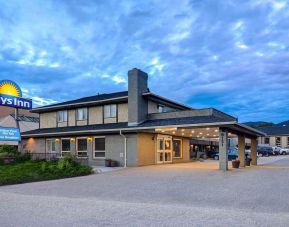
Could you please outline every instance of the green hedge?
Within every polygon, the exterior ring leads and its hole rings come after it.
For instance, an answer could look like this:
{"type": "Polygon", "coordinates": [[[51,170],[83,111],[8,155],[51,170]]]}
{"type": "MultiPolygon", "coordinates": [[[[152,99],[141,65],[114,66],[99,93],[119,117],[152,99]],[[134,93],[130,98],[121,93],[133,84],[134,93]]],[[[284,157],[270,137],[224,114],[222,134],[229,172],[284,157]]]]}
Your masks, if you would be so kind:
{"type": "Polygon", "coordinates": [[[92,173],[92,168],[88,166],[81,165],[76,162],[70,157],[59,160],[59,161],[55,162],[42,160],[40,161],[29,161],[17,163],[6,165],[0,165],[0,185],[14,184],[38,181],[57,179],[64,178],[80,176],[88,175],[92,173]]]}

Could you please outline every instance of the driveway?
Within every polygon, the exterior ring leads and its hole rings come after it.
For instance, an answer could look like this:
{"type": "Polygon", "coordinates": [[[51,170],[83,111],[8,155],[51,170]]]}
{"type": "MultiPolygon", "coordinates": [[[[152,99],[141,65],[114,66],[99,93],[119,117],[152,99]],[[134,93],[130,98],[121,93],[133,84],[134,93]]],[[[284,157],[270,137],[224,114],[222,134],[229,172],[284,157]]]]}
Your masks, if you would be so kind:
{"type": "Polygon", "coordinates": [[[202,168],[194,168],[195,163],[179,164],[122,169],[117,171],[83,177],[0,187],[0,226],[133,226],[230,226],[287,226],[289,221],[289,195],[288,191],[289,185],[289,156],[263,158],[259,160],[265,162],[262,167],[233,170],[226,172],[202,168]]]}

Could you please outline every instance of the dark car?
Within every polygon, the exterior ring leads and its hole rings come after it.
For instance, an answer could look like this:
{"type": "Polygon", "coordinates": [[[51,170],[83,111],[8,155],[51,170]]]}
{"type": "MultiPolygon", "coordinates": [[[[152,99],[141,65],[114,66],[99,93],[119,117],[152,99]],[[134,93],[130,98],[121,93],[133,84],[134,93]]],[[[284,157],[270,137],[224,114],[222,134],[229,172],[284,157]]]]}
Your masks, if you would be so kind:
{"type": "MultiPolygon", "coordinates": [[[[238,158],[238,154],[236,150],[234,149],[230,150],[228,152],[228,159],[229,161],[234,160],[238,158]]],[[[215,160],[219,160],[219,153],[216,153],[214,157],[215,160]]]]}
{"type": "Polygon", "coordinates": [[[257,148],[257,152],[258,156],[269,156],[274,155],[274,152],[272,147],[266,146],[258,146],[257,148]]]}

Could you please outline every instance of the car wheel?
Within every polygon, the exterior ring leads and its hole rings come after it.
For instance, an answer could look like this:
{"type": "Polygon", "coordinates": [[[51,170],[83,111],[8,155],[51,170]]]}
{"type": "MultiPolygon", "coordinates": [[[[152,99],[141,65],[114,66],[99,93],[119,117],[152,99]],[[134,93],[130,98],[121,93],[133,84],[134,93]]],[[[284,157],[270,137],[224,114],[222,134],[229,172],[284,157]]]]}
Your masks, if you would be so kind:
{"type": "Polygon", "coordinates": [[[282,155],[286,155],[286,152],[282,152],[282,155]]]}
{"type": "Polygon", "coordinates": [[[219,156],[214,156],[214,160],[219,160],[219,156]]]}

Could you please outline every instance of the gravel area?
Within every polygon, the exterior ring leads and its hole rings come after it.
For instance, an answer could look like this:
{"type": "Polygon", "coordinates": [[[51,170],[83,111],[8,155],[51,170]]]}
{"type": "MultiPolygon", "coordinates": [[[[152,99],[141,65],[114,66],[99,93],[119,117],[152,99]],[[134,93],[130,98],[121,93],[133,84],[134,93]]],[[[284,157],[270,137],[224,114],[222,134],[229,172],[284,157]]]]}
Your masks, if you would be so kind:
{"type": "Polygon", "coordinates": [[[264,167],[240,169],[226,172],[202,168],[196,168],[196,163],[178,164],[122,169],[116,171],[82,177],[0,187],[0,226],[138,226],[235,226],[288,226],[289,220],[289,196],[288,192],[289,160],[288,156],[260,158],[258,163],[263,163],[264,167]]]}

